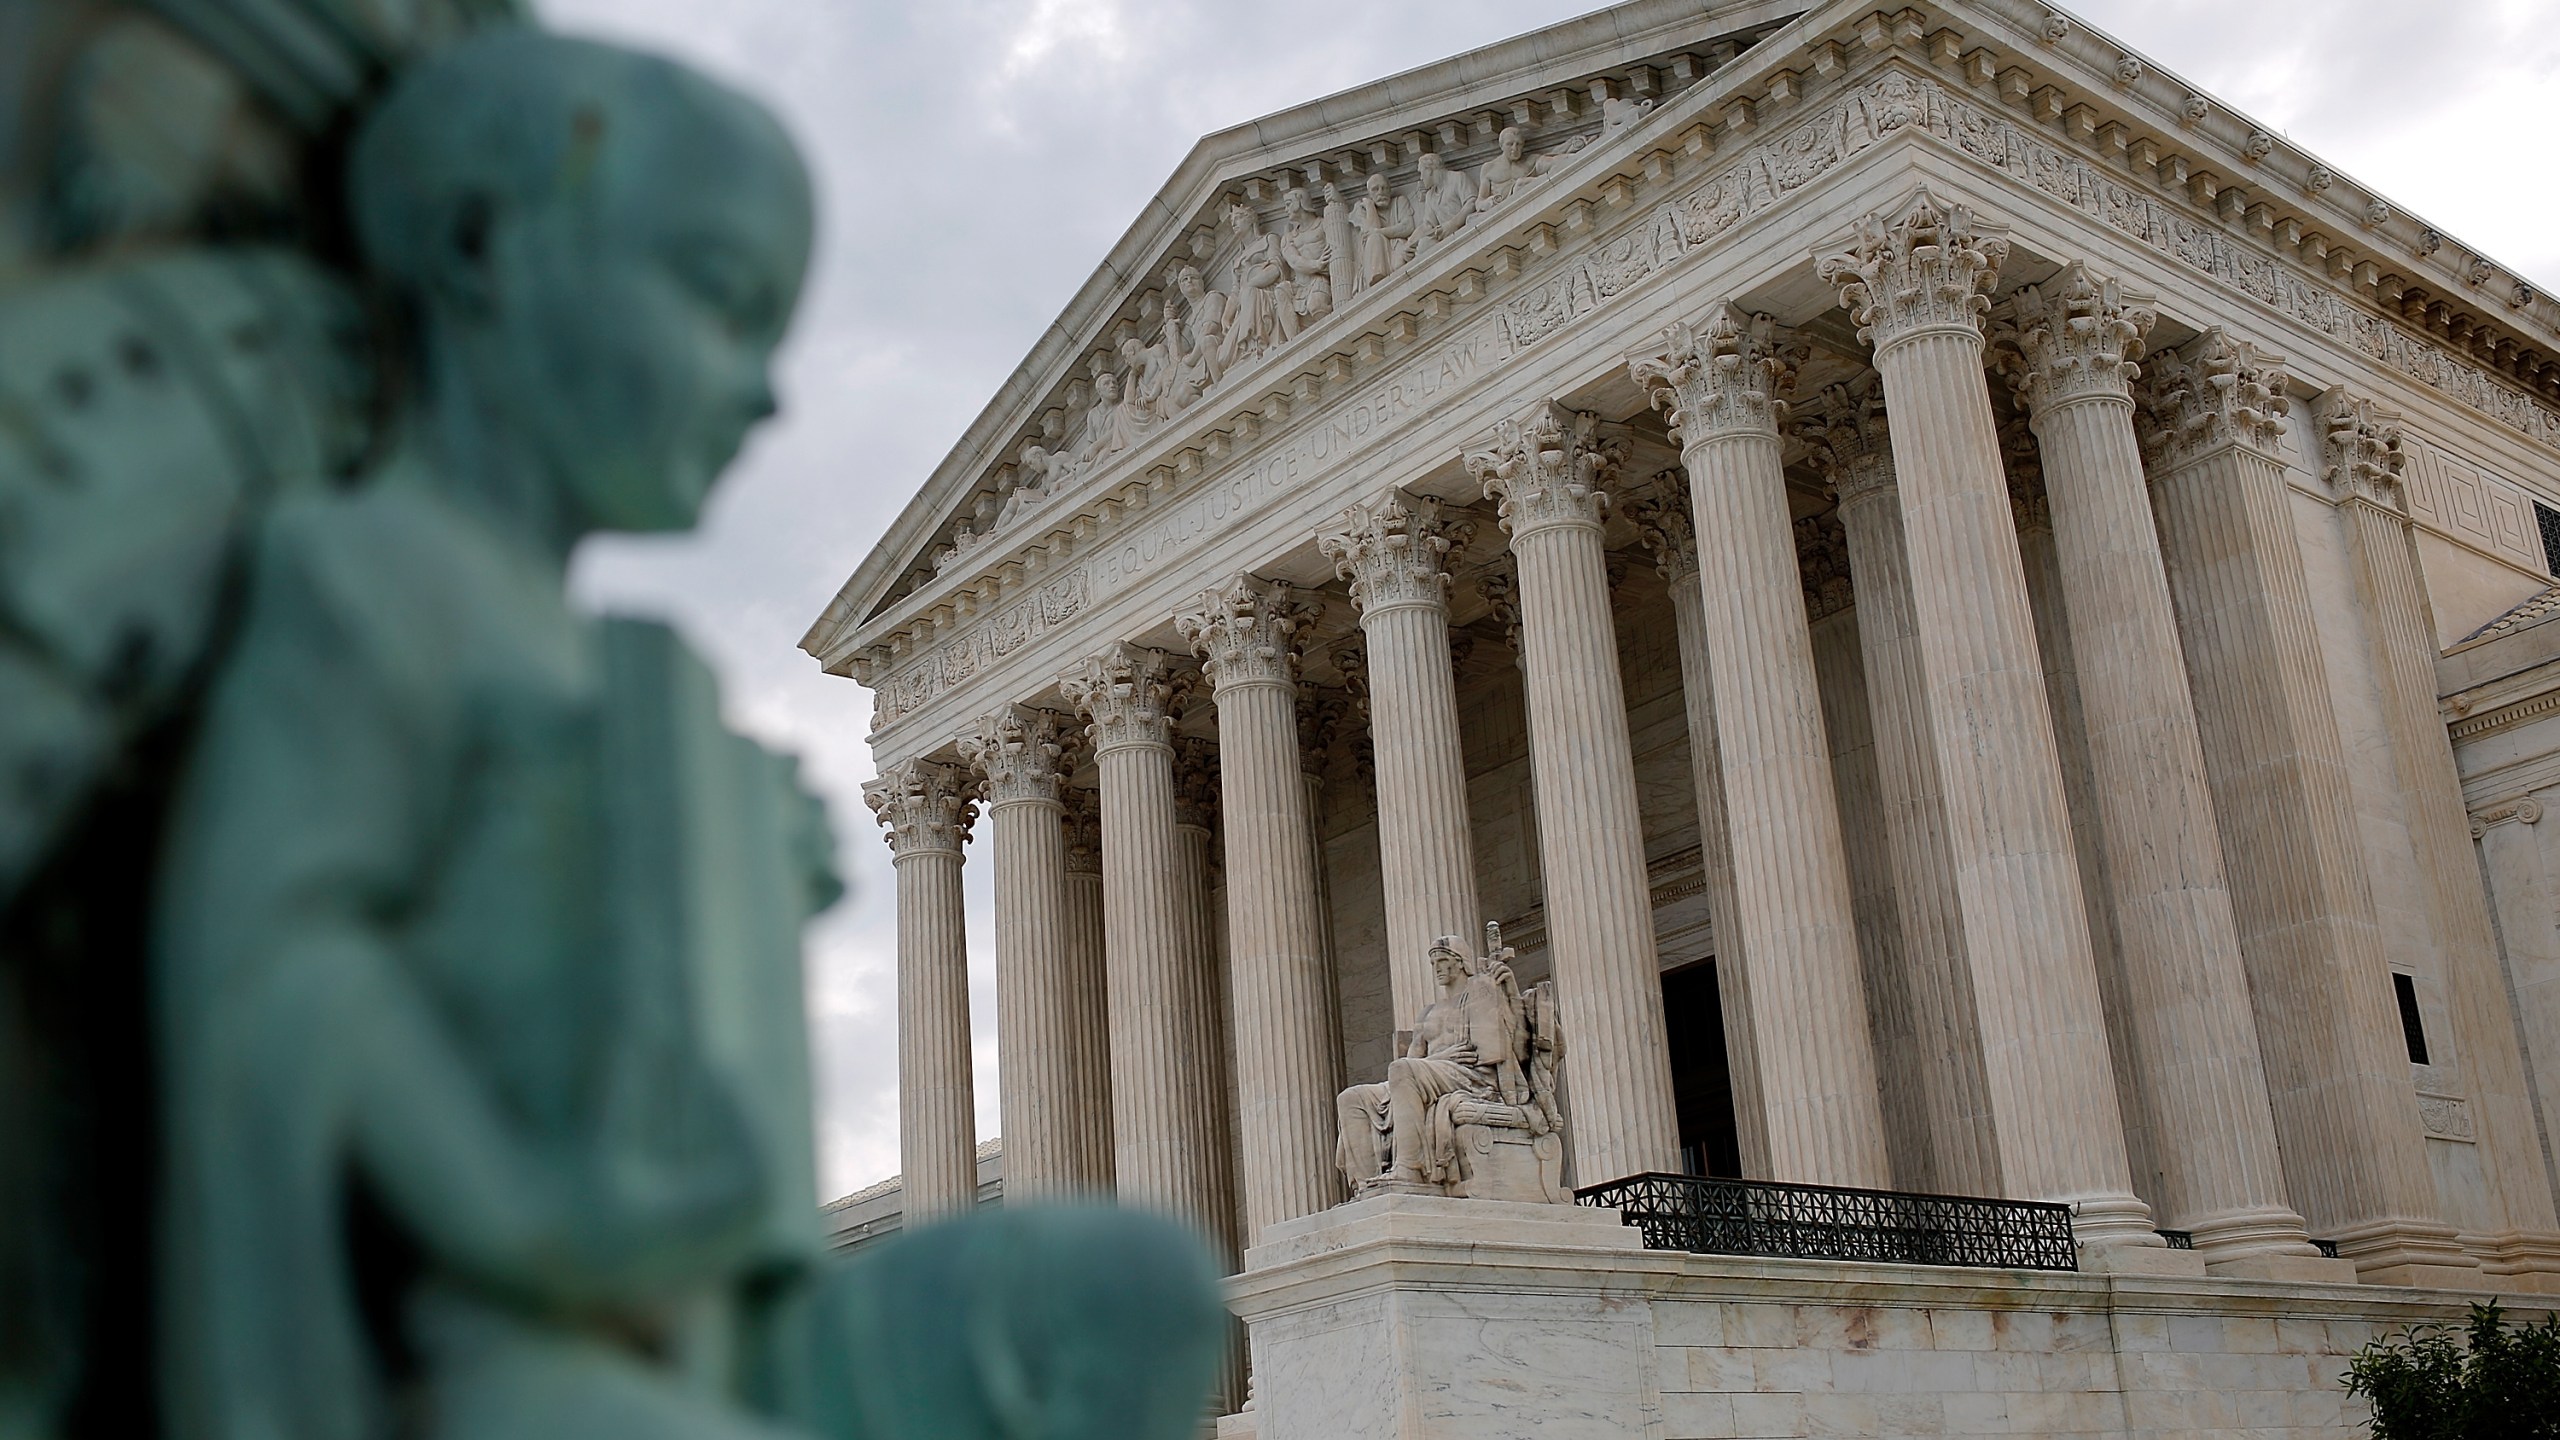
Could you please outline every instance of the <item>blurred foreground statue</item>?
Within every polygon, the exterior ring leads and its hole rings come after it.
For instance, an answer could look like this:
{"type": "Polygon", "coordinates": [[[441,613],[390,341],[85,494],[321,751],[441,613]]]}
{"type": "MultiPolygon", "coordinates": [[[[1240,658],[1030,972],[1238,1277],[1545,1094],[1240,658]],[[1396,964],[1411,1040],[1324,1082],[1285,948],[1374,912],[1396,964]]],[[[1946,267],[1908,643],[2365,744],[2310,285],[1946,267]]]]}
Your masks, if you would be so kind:
{"type": "Polygon", "coordinates": [[[848,1268],[819,1257],[797,939],[835,893],[822,816],[783,760],[722,727],[711,675],[663,626],[575,616],[561,596],[569,550],[590,532],[683,530],[750,427],[773,410],[767,374],[808,260],[811,196],[789,140],[755,104],[665,61],[546,35],[492,0],[161,0],[156,9],[0,0],[8,117],[0,243],[0,1193],[0,1440],[159,1433],[188,1440],[371,1440],[375,1437],[1175,1437],[1195,1428],[1217,1360],[1217,1301],[1208,1258],[1170,1223],[1103,1210],[1026,1210],[929,1227],[848,1268]]]}

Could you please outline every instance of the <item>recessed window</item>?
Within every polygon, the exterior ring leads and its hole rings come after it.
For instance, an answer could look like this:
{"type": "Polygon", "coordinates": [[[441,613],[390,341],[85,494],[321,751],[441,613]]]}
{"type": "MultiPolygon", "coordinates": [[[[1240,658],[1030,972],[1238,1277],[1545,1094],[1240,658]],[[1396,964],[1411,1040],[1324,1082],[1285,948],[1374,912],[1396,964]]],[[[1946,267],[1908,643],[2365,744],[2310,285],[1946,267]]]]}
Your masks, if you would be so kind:
{"type": "Polygon", "coordinates": [[[2409,1060],[2412,1064],[2425,1065],[2430,1063],[2427,1042],[2412,977],[2406,974],[2394,972],[2392,979],[2409,1060]]]}
{"type": "Polygon", "coordinates": [[[2537,500],[2534,507],[2547,570],[2556,576],[2560,576],[2560,511],[2537,500]]]}

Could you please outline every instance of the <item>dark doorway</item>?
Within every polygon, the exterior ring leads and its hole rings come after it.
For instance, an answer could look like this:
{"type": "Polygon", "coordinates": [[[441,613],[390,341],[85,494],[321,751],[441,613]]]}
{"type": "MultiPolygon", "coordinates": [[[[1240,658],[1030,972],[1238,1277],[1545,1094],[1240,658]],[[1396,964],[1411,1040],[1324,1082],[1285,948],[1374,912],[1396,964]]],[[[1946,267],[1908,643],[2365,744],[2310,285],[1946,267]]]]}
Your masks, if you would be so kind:
{"type": "Polygon", "coordinates": [[[1668,1047],[1672,1070],[1683,1168],[1691,1174],[1741,1178],[1733,1092],[1715,964],[1708,959],[1663,974],[1662,979],[1668,1047]]]}

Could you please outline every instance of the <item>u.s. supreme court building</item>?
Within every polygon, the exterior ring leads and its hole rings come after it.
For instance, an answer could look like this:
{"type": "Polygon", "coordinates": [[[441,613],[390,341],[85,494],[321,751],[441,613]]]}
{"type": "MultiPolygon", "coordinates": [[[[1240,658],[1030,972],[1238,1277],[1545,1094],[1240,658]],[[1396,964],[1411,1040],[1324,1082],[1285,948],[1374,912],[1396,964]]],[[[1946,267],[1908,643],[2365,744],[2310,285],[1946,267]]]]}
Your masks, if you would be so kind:
{"type": "Polygon", "coordinates": [[[1005,1198],[1104,1192],[1192,1217],[1233,1262],[1253,1381],[1229,1378],[1227,1436],[2348,1435],[2341,1356],[2399,1325],[2559,1291],[2560,947],[2543,795],[2560,773],[2560,302],[2061,9],[2028,1],[1632,2],[1203,139],[807,632],[805,649],[873,693],[874,807],[897,859],[903,1211],[911,1222],[978,1197],[962,903],[964,863],[993,867],[1005,1198]]]}

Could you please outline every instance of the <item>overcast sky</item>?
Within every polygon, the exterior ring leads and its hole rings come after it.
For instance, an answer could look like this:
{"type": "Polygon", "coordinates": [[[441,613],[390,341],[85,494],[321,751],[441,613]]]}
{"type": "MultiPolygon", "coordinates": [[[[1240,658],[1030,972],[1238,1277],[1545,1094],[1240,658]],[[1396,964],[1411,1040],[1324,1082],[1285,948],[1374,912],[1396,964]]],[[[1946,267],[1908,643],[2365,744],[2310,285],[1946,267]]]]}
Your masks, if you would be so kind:
{"type": "MultiPolygon", "coordinates": [[[[556,25],[667,50],[765,97],[800,139],[824,197],[819,259],[779,376],[785,412],[754,439],[695,536],[668,542],[597,541],[581,557],[577,584],[589,601],[673,618],[720,666],[735,722],[800,755],[832,807],[852,896],[813,930],[809,971],[824,1195],[839,1195],[897,1170],[892,872],[858,788],[869,775],[867,692],[824,674],[795,647],[807,625],[1200,134],[1593,9],[1567,0],[929,0],[539,0],[556,25]]],[[[2560,102],[2560,35],[2551,0],[2084,0],[2076,14],[2547,288],[2560,288],[2560,219],[2546,147],[2560,102]]],[[[997,1131],[989,867],[968,867],[979,1136],[997,1131]]]]}

